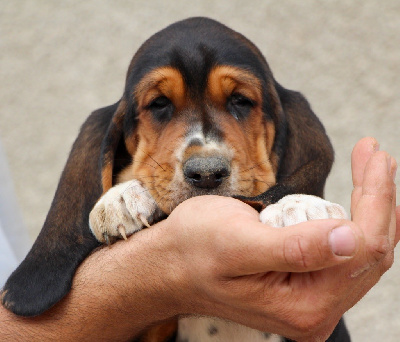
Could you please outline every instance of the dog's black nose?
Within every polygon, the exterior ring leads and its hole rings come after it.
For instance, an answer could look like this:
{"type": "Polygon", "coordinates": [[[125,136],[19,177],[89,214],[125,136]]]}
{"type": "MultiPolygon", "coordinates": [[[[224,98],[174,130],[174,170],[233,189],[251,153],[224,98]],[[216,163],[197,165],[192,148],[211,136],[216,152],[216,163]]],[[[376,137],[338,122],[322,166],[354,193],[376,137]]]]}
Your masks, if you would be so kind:
{"type": "Polygon", "coordinates": [[[218,187],[230,174],[230,165],[229,161],[225,158],[220,156],[212,156],[206,157],[192,156],[184,163],[183,167],[183,171],[186,181],[191,184],[199,188],[212,189],[218,187]]]}

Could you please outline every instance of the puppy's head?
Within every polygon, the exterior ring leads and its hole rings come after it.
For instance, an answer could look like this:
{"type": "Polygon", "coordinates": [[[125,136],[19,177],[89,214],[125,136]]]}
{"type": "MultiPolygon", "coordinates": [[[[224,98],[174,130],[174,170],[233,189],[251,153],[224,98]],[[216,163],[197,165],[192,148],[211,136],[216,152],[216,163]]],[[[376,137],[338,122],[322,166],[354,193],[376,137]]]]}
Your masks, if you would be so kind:
{"type": "Polygon", "coordinates": [[[255,46],[242,36],[220,24],[208,19],[197,18],[175,24],[156,34],[146,42],[134,57],[129,68],[124,96],[116,113],[104,146],[103,183],[104,191],[108,190],[114,183],[134,179],[140,180],[151,193],[165,213],[170,213],[175,206],[187,198],[205,194],[255,196],[264,192],[276,182],[277,156],[273,149],[277,119],[283,113],[273,78],[265,60],[255,46]],[[122,141],[132,159],[119,175],[115,168],[115,160],[122,141]]]}

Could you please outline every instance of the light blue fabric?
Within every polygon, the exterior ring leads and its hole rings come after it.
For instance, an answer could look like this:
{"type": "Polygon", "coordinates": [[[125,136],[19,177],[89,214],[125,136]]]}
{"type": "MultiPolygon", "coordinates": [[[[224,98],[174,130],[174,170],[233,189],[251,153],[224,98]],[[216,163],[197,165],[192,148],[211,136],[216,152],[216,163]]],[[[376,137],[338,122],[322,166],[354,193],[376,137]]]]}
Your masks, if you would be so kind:
{"type": "Polygon", "coordinates": [[[10,245],[4,232],[1,223],[0,226],[0,287],[2,287],[6,280],[13,270],[17,267],[18,263],[17,259],[10,245]]]}
{"type": "Polygon", "coordinates": [[[0,288],[2,287],[10,274],[23,259],[27,253],[31,245],[30,239],[21,217],[14,192],[14,189],[9,170],[5,155],[3,151],[1,143],[0,144],[0,288]]]}

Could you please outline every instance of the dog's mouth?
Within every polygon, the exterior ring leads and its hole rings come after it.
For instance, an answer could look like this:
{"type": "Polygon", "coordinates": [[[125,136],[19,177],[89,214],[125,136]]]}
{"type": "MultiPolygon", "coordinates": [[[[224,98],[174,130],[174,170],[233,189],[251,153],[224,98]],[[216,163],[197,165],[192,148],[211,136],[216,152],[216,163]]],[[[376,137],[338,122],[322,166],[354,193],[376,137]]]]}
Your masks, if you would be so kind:
{"type": "Polygon", "coordinates": [[[251,177],[247,174],[243,176],[243,172],[240,171],[238,166],[225,156],[215,154],[210,156],[202,156],[196,155],[192,156],[183,162],[180,167],[176,167],[171,180],[167,181],[162,177],[153,177],[153,184],[149,187],[152,195],[162,211],[166,214],[170,214],[173,209],[178,205],[189,198],[206,195],[213,195],[233,197],[241,197],[254,196],[263,192],[274,184],[267,181],[258,180],[257,177],[251,177]],[[263,186],[258,186],[261,181],[263,186]]]}

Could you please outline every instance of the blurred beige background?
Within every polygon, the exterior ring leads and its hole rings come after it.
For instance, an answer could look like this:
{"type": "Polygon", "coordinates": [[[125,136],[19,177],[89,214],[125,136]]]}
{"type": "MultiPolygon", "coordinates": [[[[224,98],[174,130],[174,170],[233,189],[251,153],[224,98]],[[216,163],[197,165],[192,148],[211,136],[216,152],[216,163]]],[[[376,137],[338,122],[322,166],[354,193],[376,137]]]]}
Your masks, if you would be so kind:
{"type": "MultiPolygon", "coordinates": [[[[363,136],[375,136],[380,142],[382,147],[400,160],[400,2],[396,0],[374,1],[236,1],[231,0],[190,2],[186,1],[50,1],[0,0],[0,139],[7,154],[20,207],[32,240],[36,237],[44,220],[71,145],[82,122],[92,110],[115,102],[122,94],[126,69],[133,54],[145,39],[172,22],[191,16],[210,16],[239,31],[256,43],[265,55],[278,81],[285,87],[301,91],[308,99],[326,127],[336,151],[336,163],[327,184],[326,198],[348,207],[351,193],[350,154],[355,142],[363,136]]],[[[396,254],[396,263],[375,288],[346,315],[354,341],[400,341],[400,260],[396,254]]]]}

